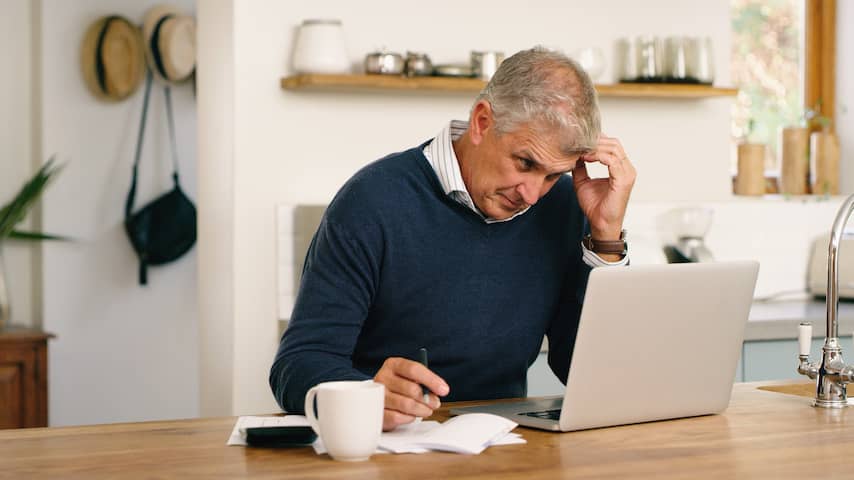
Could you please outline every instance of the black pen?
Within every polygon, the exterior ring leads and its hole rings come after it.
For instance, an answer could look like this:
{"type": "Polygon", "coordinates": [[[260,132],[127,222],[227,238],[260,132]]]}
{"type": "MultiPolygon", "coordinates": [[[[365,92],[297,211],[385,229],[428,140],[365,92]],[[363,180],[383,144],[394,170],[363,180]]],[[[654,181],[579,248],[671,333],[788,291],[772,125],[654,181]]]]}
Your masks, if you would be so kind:
{"type": "MultiPolygon", "coordinates": [[[[428,353],[426,348],[419,348],[419,356],[418,361],[427,368],[429,368],[428,359],[428,353]]],[[[426,386],[422,385],[422,389],[423,401],[425,404],[429,404],[429,391],[426,386]]]]}
{"type": "MultiPolygon", "coordinates": [[[[420,348],[418,354],[418,362],[425,366],[427,368],[429,368],[428,363],[428,353],[426,348],[420,348]]],[[[424,403],[429,405],[429,391],[427,387],[421,384],[422,390],[422,399],[424,403]]],[[[420,424],[422,417],[416,417],[413,423],[415,425],[420,424]]]]}

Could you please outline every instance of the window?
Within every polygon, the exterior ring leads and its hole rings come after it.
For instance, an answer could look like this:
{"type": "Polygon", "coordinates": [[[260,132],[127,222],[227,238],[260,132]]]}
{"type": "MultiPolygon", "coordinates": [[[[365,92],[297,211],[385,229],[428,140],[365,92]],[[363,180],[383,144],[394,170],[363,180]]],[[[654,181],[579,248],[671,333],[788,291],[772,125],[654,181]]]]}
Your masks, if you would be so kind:
{"type": "Polygon", "coordinates": [[[776,152],[780,127],[799,124],[804,117],[804,6],[804,0],[731,0],[732,41],[731,64],[732,81],[740,90],[733,107],[732,122],[732,136],[737,141],[746,140],[767,145],[766,169],[773,171],[779,169],[776,152]]]}
{"type": "Polygon", "coordinates": [[[732,82],[741,90],[733,107],[732,134],[736,142],[745,139],[767,145],[766,169],[772,172],[779,171],[777,150],[779,128],[788,125],[804,124],[808,115],[820,115],[833,125],[835,96],[836,28],[836,0],[731,0],[732,43],[731,62],[732,82]]]}

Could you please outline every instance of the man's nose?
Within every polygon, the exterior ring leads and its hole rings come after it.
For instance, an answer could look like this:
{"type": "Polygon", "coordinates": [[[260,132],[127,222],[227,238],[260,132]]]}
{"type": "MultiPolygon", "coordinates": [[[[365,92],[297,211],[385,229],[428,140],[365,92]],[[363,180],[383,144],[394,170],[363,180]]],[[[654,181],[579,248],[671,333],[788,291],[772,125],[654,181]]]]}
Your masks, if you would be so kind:
{"type": "Polygon", "coordinates": [[[517,186],[517,191],[527,205],[534,205],[545,192],[542,191],[544,187],[544,180],[538,176],[536,176],[525,180],[517,186]]]}

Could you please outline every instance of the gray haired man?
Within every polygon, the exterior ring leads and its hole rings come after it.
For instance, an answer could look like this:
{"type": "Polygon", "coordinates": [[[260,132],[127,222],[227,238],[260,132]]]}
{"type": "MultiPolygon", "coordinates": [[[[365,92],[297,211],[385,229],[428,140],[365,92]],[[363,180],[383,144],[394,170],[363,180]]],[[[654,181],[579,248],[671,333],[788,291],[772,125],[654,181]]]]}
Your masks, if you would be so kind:
{"type": "Polygon", "coordinates": [[[560,380],[567,377],[587,277],[592,267],[627,264],[622,225],[636,172],[618,140],[601,134],[596,94],[591,81],[578,64],[559,53],[535,47],[508,57],[476,100],[467,122],[453,121],[434,138],[417,147],[385,157],[363,168],[342,187],[328,208],[307,255],[302,282],[289,329],[284,334],[269,376],[276,399],[286,411],[301,412],[304,394],[312,386],[324,381],[372,379],[386,386],[384,430],[430,415],[445,400],[467,400],[525,396],[527,369],[537,357],[543,336],[549,338],[549,365],[560,380]],[[597,162],[607,166],[608,178],[589,178],[586,165],[597,162]],[[420,347],[430,351],[430,369],[413,360],[420,347]],[[431,393],[422,397],[422,385],[431,393]]]}

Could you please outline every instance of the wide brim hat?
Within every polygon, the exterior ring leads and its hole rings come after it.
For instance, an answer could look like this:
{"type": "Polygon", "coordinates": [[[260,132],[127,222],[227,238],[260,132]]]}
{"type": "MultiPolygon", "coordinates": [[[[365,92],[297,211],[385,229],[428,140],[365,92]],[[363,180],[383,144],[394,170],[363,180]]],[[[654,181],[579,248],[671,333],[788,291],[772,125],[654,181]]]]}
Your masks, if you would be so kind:
{"type": "Polygon", "coordinates": [[[156,79],[169,83],[179,83],[189,79],[195,70],[196,58],[196,26],[194,18],[183,13],[175,7],[168,5],[157,5],[148,10],[145,15],[142,28],[142,35],[146,60],[156,79]]]}
{"type": "Polygon", "coordinates": [[[100,17],[86,30],[81,47],[81,63],[84,80],[90,91],[99,98],[114,101],[122,100],[130,95],[137,89],[145,75],[145,68],[142,36],[138,28],[126,18],[116,15],[100,17]]]}

